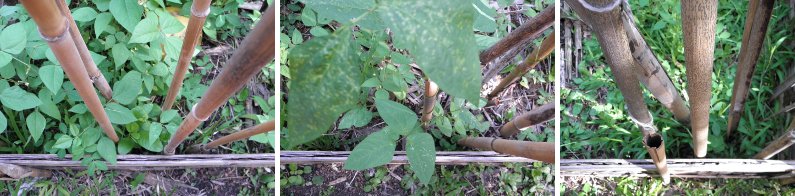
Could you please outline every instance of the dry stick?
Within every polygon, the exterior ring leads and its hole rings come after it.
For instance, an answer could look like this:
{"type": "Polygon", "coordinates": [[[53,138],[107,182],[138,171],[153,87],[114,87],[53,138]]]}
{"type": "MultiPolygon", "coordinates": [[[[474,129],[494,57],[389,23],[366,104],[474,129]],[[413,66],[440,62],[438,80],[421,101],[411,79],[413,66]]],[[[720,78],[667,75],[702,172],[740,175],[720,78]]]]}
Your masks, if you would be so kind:
{"type": "Polygon", "coordinates": [[[247,81],[260,72],[259,70],[274,58],[275,48],[275,11],[274,6],[270,6],[263,15],[262,19],[244,39],[241,46],[233,55],[219,76],[215,79],[197,104],[192,109],[170,140],[164,150],[164,154],[173,155],[177,146],[192,132],[196,129],[200,123],[208,119],[212,113],[228,100],[233,94],[244,86],[247,81]]]}
{"type": "Polygon", "coordinates": [[[467,137],[458,141],[458,144],[461,145],[482,150],[494,151],[500,153],[538,160],[549,163],[555,164],[555,152],[554,143],[550,142],[537,142],[525,141],[509,140],[486,137],[467,137]]]}
{"type": "Polygon", "coordinates": [[[80,32],[71,14],[71,12],[64,0],[56,1],[58,6],[63,15],[69,20],[70,25],[69,30],[73,40],[79,53],[84,66],[90,78],[94,85],[100,92],[104,97],[108,99],[112,99],[112,90],[103,74],[100,72],[92,58],[80,32]]]}
{"type": "Polygon", "coordinates": [[[788,75],[785,80],[785,81],[778,85],[774,90],[773,94],[768,100],[768,101],[772,101],[776,98],[778,97],[786,91],[795,86],[795,73],[788,75]]]}
{"type": "Polygon", "coordinates": [[[782,151],[792,145],[795,141],[795,117],[793,119],[788,127],[781,136],[766,146],[763,150],[756,154],[753,158],[756,159],[768,159],[782,151]]]}
{"type": "Polygon", "coordinates": [[[177,65],[174,75],[171,82],[165,99],[161,108],[164,111],[170,109],[175,101],[183,83],[183,80],[188,70],[188,67],[193,55],[195,47],[199,41],[202,31],[202,26],[203,26],[207,16],[210,12],[210,8],[211,0],[195,0],[192,5],[191,10],[191,17],[189,20],[177,65]]]}
{"type": "Polygon", "coordinates": [[[499,83],[491,93],[487,95],[487,100],[492,100],[498,95],[509,85],[517,81],[519,78],[537,65],[537,63],[546,58],[554,49],[554,45],[558,40],[555,39],[554,33],[546,37],[538,48],[534,50],[531,54],[527,56],[525,60],[509,73],[509,75],[502,79],[499,83]]]}
{"type": "Polygon", "coordinates": [[[650,135],[656,134],[656,128],[653,124],[652,117],[644,101],[638,78],[635,74],[638,66],[635,66],[635,61],[632,56],[629,47],[629,42],[621,20],[620,0],[596,0],[588,2],[583,2],[583,0],[566,0],[567,4],[577,13],[585,23],[590,25],[595,32],[606,59],[610,68],[614,74],[614,78],[625,101],[629,112],[629,116],[642,131],[644,136],[644,146],[649,152],[661,172],[664,182],[668,183],[670,179],[664,159],[665,155],[664,142],[660,136],[659,146],[651,146],[656,142],[646,142],[650,135]],[[600,5],[595,7],[593,4],[600,5]]]}
{"type": "Polygon", "coordinates": [[[422,114],[421,121],[424,128],[427,129],[428,127],[428,122],[432,119],[433,115],[433,110],[435,105],[436,99],[438,92],[438,86],[434,82],[427,78],[425,78],[425,96],[422,110],[422,114]]]}
{"type": "Polygon", "coordinates": [[[533,109],[519,116],[510,121],[501,127],[500,130],[501,137],[508,137],[515,134],[524,129],[533,125],[545,122],[550,120],[554,118],[555,110],[555,103],[551,102],[533,109]]]}
{"type": "MultiPolygon", "coordinates": [[[[487,65],[499,57],[508,58],[512,58],[517,54],[519,50],[515,50],[515,52],[506,56],[506,52],[518,47],[520,47],[541,36],[544,31],[552,26],[554,21],[555,15],[554,6],[549,6],[543,10],[537,15],[524,24],[523,24],[492,46],[480,54],[480,61],[482,65],[487,65]]],[[[483,83],[487,82],[506,66],[504,65],[496,65],[491,69],[485,73],[483,83]]]]}
{"type": "Polygon", "coordinates": [[[635,61],[635,66],[641,69],[636,74],[641,83],[649,90],[660,103],[673,113],[674,117],[680,122],[685,123],[689,121],[690,115],[690,111],[684,100],[678,91],[652,51],[640,33],[634,22],[634,18],[629,7],[625,0],[622,17],[623,26],[629,40],[630,50],[635,61]]]}
{"type": "Polygon", "coordinates": [[[691,128],[694,145],[694,152],[697,157],[705,157],[707,153],[707,144],[709,128],[709,117],[713,66],[715,39],[715,31],[717,12],[717,0],[689,0],[681,2],[682,26],[684,36],[687,83],[688,81],[687,90],[690,94],[691,118],[691,128]]]}
{"type": "Polygon", "coordinates": [[[202,148],[205,149],[215,148],[221,145],[227,144],[236,141],[248,138],[258,134],[269,132],[274,130],[275,126],[275,121],[270,121],[263,123],[229,135],[222,137],[211,142],[203,146],[202,148]]]}
{"type": "Polygon", "coordinates": [[[61,14],[58,9],[55,1],[21,0],[20,1],[38,26],[39,31],[43,39],[46,40],[62,67],[64,71],[93,116],[108,137],[115,142],[119,140],[100,101],[96,91],[92,87],[90,79],[84,66],[80,65],[84,62],[79,59],[80,55],[69,31],[68,21],[61,14]]]}
{"type": "Polygon", "coordinates": [[[728,120],[727,136],[731,136],[732,132],[737,128],[749,91],[750,85],[756,64],[763,46],[765,36],[772,12],[775,0],[751,0],[749,3],[749,10],[746,19],[745,30],[743,36],[742,47],[739,56],[739,61],[734,82],[728,120]]]}

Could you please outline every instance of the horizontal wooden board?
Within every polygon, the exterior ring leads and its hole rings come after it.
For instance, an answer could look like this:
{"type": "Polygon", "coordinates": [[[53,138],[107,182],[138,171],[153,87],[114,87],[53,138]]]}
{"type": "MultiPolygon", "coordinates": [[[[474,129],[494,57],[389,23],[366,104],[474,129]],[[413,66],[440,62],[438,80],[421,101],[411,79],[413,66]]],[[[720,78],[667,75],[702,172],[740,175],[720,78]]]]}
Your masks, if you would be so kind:
{"type": "MultiPolygon", "coordinates": [[[[436,163],[442,165],[462,165],[471,163],[488,164],[496,164],[518,162],[522,162],[526,163],[538,161],[536,160],[502,154],[491,151],[444,151],[436,153],[436,163]]],[[[344,163],[351,151],[281,151],[280,160],[281,164],[299,163],[302,164],[325,163],[344,163]]],[[[396,151],[390,164],[407,164],[408,162],[405,151],[396,151]]]]}
{"type": "MultiPolygon", "coordinates": [[[[746,159],[668,159],[667,162],[669,171],[672,177],[689,178],[786,178],[795,176],[795,161],[789,160],[768,160],[746,159]]],[[[610,159],[562,159],[560,165],[561,176],[622,177],[647,177],[658,176],[657,170],[650,159],[642,160],[610,159]]]]}
{"type": "MultiPolygon", "coordinates": [[[[120,170],[161,170],[172,169],[195,168],[224,168],[247,167],[272,167],[274,164],[274,154],[196,154],[194,155],[174,155],[170,156],[164,155],[118,155],[116,165],[108,165],[109,169],[120,170]]],[[[4,154],[0,156],[0,163],[4,163],[43,169],[49,169],[84,168],[79,161],[73,161],[69,155],[64,158],[60,158],[56,155],[48,154],[4,154]]]]}

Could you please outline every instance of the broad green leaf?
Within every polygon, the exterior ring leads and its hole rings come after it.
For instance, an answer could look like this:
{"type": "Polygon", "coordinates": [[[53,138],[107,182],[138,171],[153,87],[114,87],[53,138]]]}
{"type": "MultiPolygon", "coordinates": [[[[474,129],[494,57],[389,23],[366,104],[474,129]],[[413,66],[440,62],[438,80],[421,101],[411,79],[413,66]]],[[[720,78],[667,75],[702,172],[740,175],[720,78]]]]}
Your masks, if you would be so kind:
{"type": "Polygon", "coordinates": [[[7,126],[7,119],[3,113],[4,112],[0,111],[0,133],[2,133],[6,130],[7,126]]]}
{"type": "Polygon", "coordinates": [[[109,9],[115,20],[124,28],[129,32],[133,32],[136,26],[140,20],[143,15],[143,7],[137,3],[139,1],[129,0],[111,0],[109,5],[109,9]]]}
{"type": "Polygon", "coordinates": [[[117,149],[114,142],[108,138],[106,137],[102,137],[99,141],[99,142],[97,146],[97,151],[102,158],[110,163],[112,164],[110,165],[115,165],[117,161],[117,149]]]}
{"type": "Polygon", "coordinates": [[[408,136],[406,142],[406,152],[410,167],[414,172],[415,176],[417,176],[423,184],[428,184],[435,171],[435,163],[436,153],[433,138],[429,133],[419,132],[408,136]]]}
{"type": "Polygon", "coordinates": [[[52,147],[52,148],[61,149],[65,149],[71,147],[72,145],[73,138],[71,136],[67,135],[62,135],[61,137],[57,139],[55,143],[52,147]]]}
{"type": "Polygon", "coordinates": [[[98,38],[104,32],[109,28],[110,22],[113,18],[114,17],[110,14],[112,13],[103,12],[103,13],[97,15],[95,20],[94,23],[94,28],[95,36],[98,38]]]}
{"type": "Polygon", "coordinates": [[[441,89],[455,97],[464,98],[476,104],[479,99],[480,86],[481,82],[480,64],[477,50],[472,29],[474,17],[473,5],[452,0],[434,1],[410,0],[395,0],[393,1],[384,1],[378,10],[382,19],[394,33],[395,47],[406,48],[415,59],[417,64],[430,79],[438,84],[441,89]]]}
{"type": "Polygon", "coordinates": [[[496,10],[490,7],[480,0],[474,0],[473,4],[476,13],[476,17],[474,21],[474,28],[476,31],[487,32],[495,32],[497,28],[497,24],[494,18],[497,14],[496,10]]]}
{"type": "Polygon", "coordinates": [[[127,105],[133,102],[141,92],[142,81],[141,74],[136,71],[130,71],[119,81],[115,82],[113,88],[113,99],[122,104],[127,105]]]}
{"type": "Polygon", "coordinates": [[[120,68],[131,56],[131,52],[130,51],[126,46],[125,44],[121,43],[117,43],[112,47],[111,52],[111,57],[113,58],[115,66],[116,69],[120,68]]]}
{"type": "Polygon", "coordinates": [[[24,90],[18,86],[12,86],[14,87],[7,88],[0,93],[0,102],[6,107],[15,111],[21,111],[26,109],[30,109],[38,106],[42,103],[37,96],[24,90]]]}
{"type": "Polygon", "coordinates": [[[129,43],[147,43],[152,41],[161,37],[161,33],[158,27],[158,21],[156,17],[150,15],[144,19],[139,22],[135,27],[134,31],[132,33],[129,43]]]}
{"type": "Polygon", "coordinates": [[[398,133],[403,134],[407,133],[418,123],[418,118],[416,114],[411,110],[407,107],[399,103],[390,100],[384,99],[375,99],[375,103],[379,114],[388,125],[394,130],[398,133]]]}
{"type": "Polygon", "coordinates": [[[348,111],[343,117],[340,122],[338,126],[339,129],[345,129],[353,127],[361,127],[367,125],[371,120],[373,116],[372,112],[368,111],[366,107],[358,107],[358,108],[348,111]]]}
{"type": "Polygon", "coordinates": [[[64,74],[63,69],[59,66],[51,65],[47,65],[49,66],[44,66],[39,69],[39,74],[40,78],[44,84],[54,95],[59,92],[64,79],[64,74]]]}
{"type": "Polygon", "coordinates": [[[0,34],[0,50],[7,52],[11,54],[18,54],[25,48],[27,41],[27,33],[22,23],[15,23],[4,28],[0,34]]]}
{"type": "Polygon", "coordinates": [[[116,103],[111,103],[106,105],[105,110],[111,122],[111,123],[118,124],[122,124],[122,125],[131,123],[136,121],[137,120],[131,111],[127,108],[123,106],[116,103]]]}
{"type": "Polygon", "coordinates": [[[37,111],[34,111],[26,117],[26,124],[29,131],[34,140],[35,141],[39,141],[37,140],[41,137],[46,125],[47,121],[43,115],[37,111]]]}
{"type": "Polygon", "coordinates": [[[94,20],[98,13],[92,8],[88,7],[82,7],[72,11],[72,15],[75,21],[81,22],[85,22],[89,21],[94,20]]]}
{"type": "Polygon", "coordinates": [[[10,63],[13,58],[11,55],[5,52],[0,51],[0,68],[6,67],[5,66],[10,64],[10,63]]]}
{"type": "Polygon", "coordinates": [[[154,142],[158,140],[161,133],[162,133],[163,127],[160,123],[152,123],[149,128],[148,141],[147,145],[151,146],[154,142]]]}
{"type": "Polygon", "coordinates": [[[357,17],[361,16],[369,11],[372,13],[366,15],[362,18],[358,19],[357,25],[373,30],[383,29],[384,27],[383,23],[377,14],[371,12],[376,9],[376,4],[375,0],[301,0],[307,7],[317,12],[318,18],[328,18],[343,23],[347,23],[357,17]]]}
{"type": "Polygon", "coordinates": [[[445,136],[450,137],[452,134],[453,130],[451,122],[449,118],[445,117],[441,117],[440,120],[436,121],[436,125],[439,129],[445,136]]]}
{"type": "Polygon", "coordinates": [[[390,162],[393,158],[396,146],[396,142],[387,131],[382,130],[371,134],[368,136],[354,148],[347,160],[345,161],[344,168],[351,170],[362,170],[386,164],[390,162]]]}
{"type": "Polygon", "coordinates": [[[170,14],[165,12],[158,12],[159,20],[159,25],[162,29],[162,33],[167,34],[173,34],[177,33],[181,31],[186,27],[170,14]]]}
{"type": "Polygon", "coordinates": [[[87,106],[86,108],[85,104],[78,104],[73,106],[67,111],[79,114],[83,114],[83,113],[87,112],[87,106]]]}
{"type": "Polygon", "coordinates": [[[327,131],[342,113],[354,107],[357,103],[361,81],[360,59],[356,52],[358,48],[351,39],[351,32],[347,30],[340,30],[329,36],[315,38],[292,49],[288,57],[292,72],[301,74],[294,74],[290,86],[291,99],[300,101],[292,101],[287,103],[289,132],[287,132],[286,139],[290,147],[313,140],[327,131]]]}
{"type": "Polygon", "coordinates": [[[167,123],[176,117],[178,113],[178,111],[173,109],[169,109],[161,113],[160,118],[160,123],[167,123]]]}
{"type": "Polygon", "coordinates": [[[118,148],[118,154],[124,155],[129,153],[135,146],[135,145],[134,141],[128,138],[121,138],[118,144],[117,150],[118,148]]]}
{"type": "Polygon", "coordinates": [[[38,106],[39,111],[43,112],[45,114],[58,120],[60,120],[61,119],[60,114],[61,116],[60,111],[57,105],[50,100],[48,99],[39,98],[42,103],[42,104],[38,106]]]}

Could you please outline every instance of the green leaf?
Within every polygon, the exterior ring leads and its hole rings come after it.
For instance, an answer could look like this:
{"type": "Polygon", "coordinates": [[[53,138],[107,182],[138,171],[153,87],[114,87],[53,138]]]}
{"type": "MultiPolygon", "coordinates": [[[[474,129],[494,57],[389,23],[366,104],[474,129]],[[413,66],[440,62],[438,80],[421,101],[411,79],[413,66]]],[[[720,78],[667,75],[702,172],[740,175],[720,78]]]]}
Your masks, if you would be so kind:
{"type": "Polygon", "coordinates": [[[115,20],[124,28],[129,32],[133,32],[134,29],[140,20],[143,15],[143,7],[137,3],[139,1],[121,0],[111,0],[109,5],[109,9],[115,20]]]}
{"type": "Polygon", "coordinates": [[[165,12],[158,12],[159,18],[159,26],[162,27],[162,32],[166,34],[173,34],[177,33],[181,31],[186,27],[175,18],[169,14],[165,12]]]}
{"type": "Polygon", "coordinates": [[[0,68],[6,67],[5,66],[10,64],[11,60],[13,59],[12,55],[9,54],[5,52],[0,51],[0,68]]]}
{"type": "Polygon", "coordinates": [[[353,127],[361,127],[367,125],[371,120],[373,116],[372,112],[368,111],[366,107],[358,107],[358,108],[348,111],[343,117],[338,126],[339,129],[345,129],[353,127]]]}
{"type": "Polygon", "coordinates": [[[152,41],[161,37],[161,33],[158,27],[158,21],[156,16],[148,16],[137,24],[131,36],[129,43],[148,43],[152,41]]]}
{"type": "Polygon", "coordinates": [[[115,124],[120,124],[122,125],[131,123],[136,121],[136,119],[132,112],[127,108],[123,106],[116,103],[111,103],[106,105],[105,110],[111,122],[115,124]]]}
{"type": "Polygon", "coordinates": [[[481,80],[480,66],[478,55],[473,33],[474,7],[470,4],[452,0],[436,1],[406,0],[395,0],[393,1],[385,1],[379,8],[378,12],[389,28],[394,31],[394,38],[395,46],[399,48],[406,48],[415,58],[417,64],[430,79],[438,84],[441,89],[455,97],[464,98],[473,103],[478,103],[481,80]]]}
{"type": "Polygon", "coordinates": [[[146,145],[151,146],[154,142],[158,140],[161,133],[163,129],[163,126],[159,123],[153,123],[150,125],[147,143],[146,145]]]}
{"type": "Polygon", "coordinates": [[[72,15],[75,21],[81,22],[85,22],[89,21],[94,20],[98,13],[92,8],[88,7],[82,7],[72,11],[72,15]]]}
{"type": "Polygon", "coordinates": [[[34,140],[35,141],[39,141],[37,140],[41,137],[44,130],[47,122],[45,118],[42,114],[37,111],[35,111],[30,114],[29,114],[25,120],[26,120],[26,124],[29,131],[34,140]]]}
{"type": "Polygon", "coordinates": [[[131,52],[130,51],[126,46],[125,44],[121,43],[117,43],[112,47],[111,51],[111,55],[114,61],[116,69],[120,68],[131,56],[131,52]]]}
{"type": "Polygon", "coordinates": [[[98,145],[97,146],[97,151],[102,158],[107,161],[111,163],[111,165],[115,165],[117,161],[117,149],[114,142],[108,138],[106,137],[102,137],[99,141],[98,145]]]}
{"type": "Polygon", "coordinates": [[[39,69],[39,75],[42,81],[47,88],[55,95],[59,92],[64,79],[64,74],[63,69],[59,66],[51,65],[47,65],[49,66],[44,66],[39,69]]]}
{"type": "Polygon", "coordinates": [[[86,108],[85,104],[78,104],[73,106],[67,111],[79,114],[83,114],[83,113],[87,112],[87,106],[86,108]]]}
{"type": "Polygon", "coordinates": [[[340,30],[329,36],[315,38],[292,49],[288,57],[290,62],[291,72],[304,74],[294,74],[290,86],[291,99],[300,101],[292,101],[287,103],[289,132],[287,132],[286,139],[290,147],[313,140],[328,130],[342,113],[354,107],[357,103],[361,81],[360,59],[356,52],[359,49],[351,39],[351,32],[347,30],[340,30]]]}
{"type": "Polygon", "coordinates": [[[135,146],[135,145],[134,141],[128,138],[121,138],[118,144],[117,150],[118,148],[118,154],[124,155],[129,153],[135,146]]]}
{"type": "Polygon", "coordinates": [[[453,130],[451,122],[449,118],[445,117],[441,117],[440,120],[436,121],[436,125],[439,129],[445,136],[450,137],[452,134],[453,130]]]}
{"type": "Polygon", "coordinates": [[[390,127],[394,130],[401,134],[405,134],[409,132],[418,122],[418,118],[416,114],[411,110],[407,107],[399,103],[390,100],[384,99],[375,99],[375,103],[379,114],[390,127]]]}
{"type": "Polygon", "coordinates": [[[60,111],[57,105],[47,98],[47,99],[39,97],[42,103],[42,104],[38,106],[39,111],[43,112],[43,113],[56,119],[59,120],[61,119],[60,114],[61,116],[60,111]]]}
{"type": "MultiPolygon", "coordinates": [[[[369,11],[374,10],[376,6],[376,2],[373,0],[301,0],[306,6],[318,13],[318,18],[328,18],[343,23],[347,23],[357,17],[361,16],[369,11]]],[[[360,19],[357,23],[359,26],[373,30],[383,29],[384,27],[383,23],[377,14],[369,14],[360,19]]]]}
{"type": "Polygon", "coordinates": [[[435,163],[436,153],[433,138],[430,134],[422,132],[418,132],[408,136],[406,142],[406,151],[411,170],[413,170],[415,174],[423,184],[428,184],[435,171],[435,163]]]}
{"type": "Polygon", "coordinates": [[[52,147],[52,148],[61,149],[65,149],[71,147],[73,139],[71,136],[67,135],[62,135],[61,137],[57,139],[55,143],[52,147]]]}
{"type": "Polygon", "coordinates": [[[135,71],[130,71],[119,81],[116,82],[113,87],[113,99],[122,104],[127,105],[133,102],[137,97],[140,93],[142,84],[142,80],[140,72],[135,71]]]}
{"type": "Polygon", "coordinates": [[[0,111],[0,133],[3,133],[7,128],[7,119],[3,113],[3,112],[0,111]]]}
{"type": "Polygon", "coordinates": [[[94,22],[94,29],[95,35],[97,38],[108,28],[113,17],[110,13],[104,12],[96,16],[96,18],[94,22]]]}
{"type": "Polygon", "coordinates": [[[351,170],[362,170],[386,164],[392,160],[396,146],[396,142],[387,131],[383,130],[371,134],[368,136],[354,148],[347,160],[345,161],[344,168],[351,170]]]}
{"type": "Polygon", "coordinates": [[[14,87],[7,88],[0,93],[0,102],[6,107],[15,111],[21,111],[26,109],[30,109],[38,106],[42,104],[42,103],[35,94],[29,93],[18,86],[12,86],[14,87]]]}
{"type": "Polygon", "coordinates": [[[160,116],[160,123],[166,123],[170,121],[175,117],[177,116],[178,112],[178,111],[173,109],[169,109],[169,110],[162,112],[160,116]]]}
{"type": "Polygon", "coordinates": [[[25,47],[27,43],[27,33],[22,23],[16,23],[11,25],[10,25],[3,29],[0,33],[0,40],[4,40],[0,44],[0,50],[10,53],[15,55],[20,53],[25,47]]]}

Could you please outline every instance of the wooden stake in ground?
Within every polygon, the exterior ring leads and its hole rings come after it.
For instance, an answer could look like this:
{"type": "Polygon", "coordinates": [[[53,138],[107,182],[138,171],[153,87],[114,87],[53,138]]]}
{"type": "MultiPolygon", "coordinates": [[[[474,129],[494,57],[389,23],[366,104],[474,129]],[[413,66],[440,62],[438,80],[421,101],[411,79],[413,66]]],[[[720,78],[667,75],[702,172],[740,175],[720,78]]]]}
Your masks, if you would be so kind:
{"type": "Polygon", "coordinates": [[[99,99],[97,94],[92,86],[89,76],[84,66],[75,43],[69,31],[69,22],[61,13],[58,8],[55,1],[22,0],[20,1],[38,26],[39,31],[42,37],[47,43],[52,50],[67,76],[72,83],[80,96],[84,101],[88,109],[108,137],[115,142],[119,140],[99,99]]]}
{"type": "Polygon", "coordinates": [[[196,129],[200,123],[208,119],[212,113],[225,103],[234,93],[240,89],[253,77],[260,72],[260,69],[273,59],[275,54],[275,40],[276,36],[275,23],[275,9],[272,5],[263,14],[261,19],[251,32],[245,37],[240,47],[233,55],[227,63],[220,75],[215,79],[199,101],[185,117],[182,123],[170,140],[164,149],[164,154],[173,155],[178,145],[192,132],[196,129]]]}
{"type": "Polygon", "coordinates": [[[556,103],[550,102],[534,109],[519,116],[510,121],[501,127],[500,130],[501,137],[508,137],[517,133],[521,130],[523,130],[530,126],[545,122],[550,120],[554,118],[555,111],[555,107],[556,103]]]}
{"type": "Polygon", "coordinates": [[[748,12],[746,18],[745,29],[743,35],[742,47],[739,56],[739,60],[733,86],[732,96],[729,109],[727,133],[730,136],[734,130],[736,130],[744,110],[744,104],[746,102],[755,67],[764,43],[766,31],[771,17],[775,0],[750,0],[748,4],[748,12]]]}
{"type": "Polygon", "coordinates": [[[525,59],[525,60],[510,72],[509,75],[502,79],[492,92],[488,94],[486,98],[490,101],[498,95],[509,85],[516,82],[519,78],[530,70],[534,68],[539,62],[547,57],[554,49],[554,44],[558,41],[553,33],[549,35],[542,41],[541,45],[537,48],[529,55],[525,59]]]}
{"type": "Polygon", "coordinates": [[[423,102],[422,115],[421,120],[423,127],[427,129],[428,122],[432,119],[433,115],[433,111],[436,101],[436,97],[438,93],[438,86],[434,82],[427,78],[425,78],[425,97],[423,102]]]}
{"type": "Polygon", "coordinates": [[[717,16],[717,0],[689,0],[681,2],[682,26],[684,37],[687,83],[687,90],[690,96],[691,116],[691,128],[694,145],[694,150],[696,157],[705,157],[707,153],[707,146],[709,131],[709,122],[710,102],[712,86],[712,75],[714,55],[715,37],[715,32],[717,16]]]}
{"type": "Polygon", "coordinates": [[[507,63],[497,63],[493,66],[489,66],[494,60],[499,58],[504,59],[511,59],[519,53],[519,48],[525,46],[533,40],[541,36],[544,31],[553,25],[555,14],[555,10],[554,6],[549,6],[540,12],[534,17],[513,31],[489,48],[482,52],[481,51],[480,58],[481,64],[491,68],[483,72],[485,73],[482,83],[486,83],[503,69],[507,63]]]}
{"type": "Polygon", "coordinates": [[[203,149],[208,149],[215,148],[219,146],[251,137],[258,134],[265,133],[269,132],[274,130],[275,126],[275,121],[269,121],[264,123],[263,123],[232,134],[222,137],[211,142],[203,146],[203,149]]]}
{"type": "Polygon", "coordinates": [[[100,92],[104,97],[108,99],[112,99],[112,90],[103,74],[100,72],[92,58],[79,30],[71,14],[71,12],[68,6],[64,0],[56,0],[59,9],[69,22],[69,31],[75,44],[84,66],[90,78],[94,85],[100,92]]]}
{"type": "Polygon", "coordinates": [[[175,73],[170,84],[168,92],[161,108],[164,111],[170,109],[175,101],[183,83],[183,79],[186,74],[196,46],[202,33],[202,26],[203,26],[207,16],[210,12],[210,8],[211,0],[196,0],[192,2],[191,11],[191,17],[186,28],[185,37],[182,46],[175,73]]]}
{"type": "Polygon", "coordinates": [[[485,137],[467,137],[458,141],[458,144],[472,148],[491,151],[532,159],[539,160],[548,163],[555,164],[555,152],[554,143],[550,142],[539,142],[523,141],[509,140],[485,137]]]}

